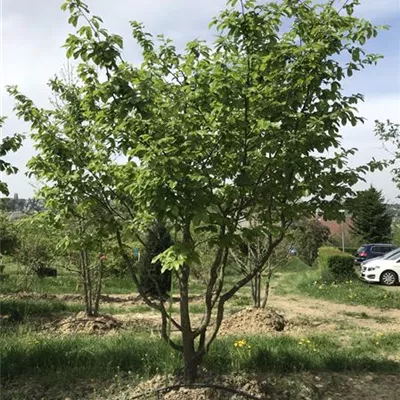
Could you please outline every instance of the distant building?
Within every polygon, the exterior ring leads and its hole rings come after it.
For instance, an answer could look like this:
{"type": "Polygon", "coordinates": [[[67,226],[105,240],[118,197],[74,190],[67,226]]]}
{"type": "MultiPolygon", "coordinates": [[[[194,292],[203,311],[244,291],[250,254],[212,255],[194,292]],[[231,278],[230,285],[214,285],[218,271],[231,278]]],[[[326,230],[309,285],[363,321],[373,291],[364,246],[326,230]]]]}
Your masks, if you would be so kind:
{"type": "Polygon", "coordinates": [[[325,220],[322,218],[318,219],[321,224],[329,228],[331,237],[332,236],[341,236],[342,232],[342,224],[343,226],[343,230],[346,237],[348,237],[351,233],[351,228],[353,224],[352,219],[352,217],[348,216],[350,217],[346,217],[346,221],[342,223],[343,222],[331,220],[325,220]]]}

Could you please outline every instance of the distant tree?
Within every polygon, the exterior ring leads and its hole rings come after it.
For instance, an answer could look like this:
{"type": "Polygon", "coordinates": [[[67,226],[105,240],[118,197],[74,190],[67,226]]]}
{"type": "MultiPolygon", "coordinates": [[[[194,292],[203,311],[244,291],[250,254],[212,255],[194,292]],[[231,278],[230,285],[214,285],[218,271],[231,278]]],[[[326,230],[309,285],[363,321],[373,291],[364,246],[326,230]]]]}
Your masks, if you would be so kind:
{"type": "Polygon", "coordinates": [[[15,226],[10,219],[9,215],[3,212],[0,212],[0,254],[12,254],[17,247],[17,236],[15,226]]]}
{"type": "Polygon", "coordinates": [[[398,222],[393,225],[393,244],[400,246],[400,223],[398,222]]]}
{"type": "MultiPolygon", "coordinates": [[[[16,135],[4,137],[0,144],[0,172],[5,172],[7,175],[15,173],[19,170],[18,169],[2,158],[7,155],[10,151],[14,152],[19,149],[22,143],[23,136],[20,134],[16,134],[16,135]]],[[[9,195],[8,187],[6,183],[0,180],[0,194],[9,195]]],[[[0,129],[3,126],[5,119],[4,117],[0,117],[0,129]]]]}
{"type": "Polygon", "coordinates": [[[300,258],[308,265],[312,265],[316,259],[318,255],[318,249],[322,246],[327,242],[329,238],[330,232],[329,228],[321,224],[318,220],[314,219],[305,219],[298,223],[298,224],[295,236],[296,249],[300,258]]]}
{"type": "Polygon", "coordinates": [[[162,272],[162,266],[160,261],[154,262],[153,264],[153,259],[165,251],[173,245],[173,242],[169,232],[162,224],[157,222],[150,227],[146,240],[146,244],[139,265],[139,280],[143,291],[148,295],[154,298],[164,298],[170,289],[171,283],[171,271],[169,270],[162,272]]]}
{"type": "Polygon", "coordinates": [[[384,123],[377,120],[376,119],[375,124],[374,134],[382,141],[384,147],[391,155],[390,159],[386,161],[387,165],[392,167],[393,180],[396,184],[398,189],[400,189],[400,125],[392,122],[388,120],[384,123]]]}
{"type": "Polygon", "coordinates": [[[353,215],[353,225],[352,230],[355,234],[360,236],[365,242],[372,243],[387,242],[391,240],[392,236],[392,232],[391,228],[392,222],[392,218],[388,210],[381,192],[372,187],[367,190],[358,192],[358,196],[349,202],[349,208],[353,215]]]}
{"type": "Polygon", "coordinates": [[[22,218],[15,223],[18,241],[18,247],[16,253],[16,260],[24,266],[28,274],[34,273],[39,275],[43,268],[52,267],[57,257],[56,245],[58,237],[55,229],[47,223],[47,214],[43,213],[38,213],[31,216],[22,218]]]}

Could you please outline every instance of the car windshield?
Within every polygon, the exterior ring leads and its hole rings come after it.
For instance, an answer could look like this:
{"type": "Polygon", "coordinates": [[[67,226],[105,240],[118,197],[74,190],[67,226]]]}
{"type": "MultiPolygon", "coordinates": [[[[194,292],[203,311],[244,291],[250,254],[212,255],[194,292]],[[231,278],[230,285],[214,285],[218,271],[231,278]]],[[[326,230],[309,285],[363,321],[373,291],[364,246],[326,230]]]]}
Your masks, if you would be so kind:
{"type": "Polygon", "coordinates": [[[400,257],[400,249],[396,249],[388,253],[383,256],[383,259],[387,259],[391,260],[396,259],[400,257]]]}
{"type": "Polygon", "coordinates": [[[357,254],[361,254],[360,253],[365,251],[367,249],[363,246],[362,246],[357,250],[357,254]]]}

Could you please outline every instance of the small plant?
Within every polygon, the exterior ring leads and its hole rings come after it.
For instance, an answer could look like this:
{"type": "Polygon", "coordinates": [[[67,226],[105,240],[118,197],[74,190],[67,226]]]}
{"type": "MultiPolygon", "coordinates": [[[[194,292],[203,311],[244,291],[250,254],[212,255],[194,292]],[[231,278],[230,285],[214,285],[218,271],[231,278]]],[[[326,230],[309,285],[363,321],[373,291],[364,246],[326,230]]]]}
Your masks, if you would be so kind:
{"type": "Polygon", "coordinates": [[[240,366],[246,363],[251,357],[251,351],[252,347],[251,346],[247,341],[246,339],[239,339],[234,342],[234,346],[236,350],[236,354],[233,358],[233,365],[236,370],[240,370],[240,366]]]}

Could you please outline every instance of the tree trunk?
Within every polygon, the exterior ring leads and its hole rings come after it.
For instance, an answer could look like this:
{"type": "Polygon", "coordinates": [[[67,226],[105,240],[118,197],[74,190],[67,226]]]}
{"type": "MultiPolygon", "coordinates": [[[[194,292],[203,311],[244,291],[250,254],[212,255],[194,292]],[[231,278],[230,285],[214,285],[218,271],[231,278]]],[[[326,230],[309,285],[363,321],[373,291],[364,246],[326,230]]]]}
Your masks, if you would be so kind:
{"type": "Polygon", "coordinates": [[[197,377],[199,361],[197,357],[196,358],[194,338],[190,334],[186,334],[182,330],[183,346],[184,372],[184,378],[186,383],[192,383],[196,381],[197,377]]]}
{"type": "Polygon", "coordinates": [[[258,275],[257,286],[257,308],[260,308],[261,304],[261,281],[262,275],[260,271],[257,275],[258,275]]]}
{"type": "Polygon", "coordinates": [[[83,281],[84,296],[85,304],[85,311],[86,315],[90,316],[93,314],[92,297],[92,292],[90,275],[90,271],[88,267],[88,259],[87,254],[85,250],[80,250],[80,258],[81,270],[83,281]]]}
{"type": "Polygon", "coordinates": [[[192,383],[197,379],[198,361],[195,356],[196,355],[195,348],[195,339],[191,327],[189,308],[188,280],[190,271],[188,266],[183,265],[181,269],[180,279],[180,307],[182,343],[183,343],[184,373],[184,378],[186,383],[192,383]]]}
{"type": "Polygon", "coordinates": [[[93,315],[96,316],[98,315],[100,298],[101,296],[102,285],[103,271],[103,259],[100,259],[100,264],[97,278],[94,303],[93,315]]]}
{"type": "Polygon", "coordinates": [[[256,279],[255,277],[251,280],[250,284],[251,282],[251,291],[253,303],[253,307],[256,307],[256,287],[255,283],[256,279]]]}
{"type": "Polygon", "coordinates": [[[256,308],[260,308],[261,304],[261,272],[258,272],[251,281],[252,294],[253,302],[253,307],[256,308]]]}
{"type": "Polygon", "coordinates": [[[267,278],[266,280],[264,297],[262,307],[264,310],[266,307],[269,295],[270,285],[271,280],[272,276],[272,270],[271,266],[268,270],[267,278]]]}

